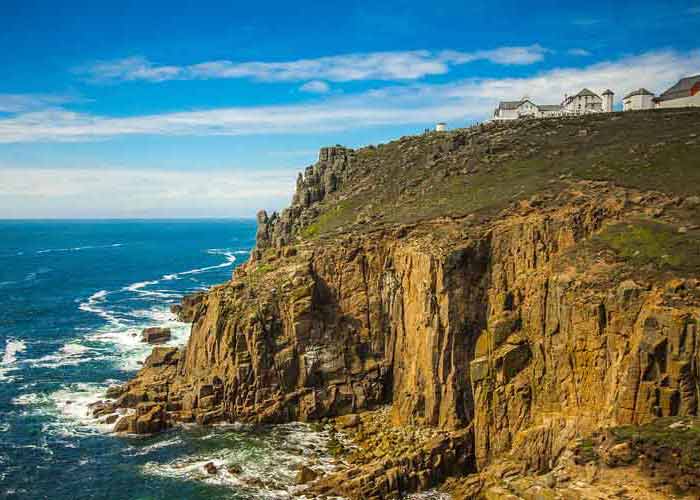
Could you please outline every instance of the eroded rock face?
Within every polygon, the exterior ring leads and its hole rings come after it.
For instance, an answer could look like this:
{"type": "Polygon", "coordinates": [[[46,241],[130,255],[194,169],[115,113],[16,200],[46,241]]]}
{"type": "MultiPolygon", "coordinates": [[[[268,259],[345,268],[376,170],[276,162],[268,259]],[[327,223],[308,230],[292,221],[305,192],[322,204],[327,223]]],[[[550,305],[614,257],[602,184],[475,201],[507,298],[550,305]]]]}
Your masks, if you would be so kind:
{"type": "Polygon", "coordinates": [[[182,299],[180,304],[173,305],[170,309],[173,314],[175,314],[178,320],[184,322],[189,323],[193,322],[200,305],[205,296],[205,293],[201,292],[185,295],[182,299]]]}
{"type": "MultiPolygon", "coordinates": [[[[291,205],[280,213],[274,213],[270,216],[264,211],[258,212],[257,218],[258,225],[256,250],[261,251],[273,247],[279,248],[292,242],[297,235],[319,214],[313,205],[323,200],[328,195],[341,188],[345,180],[348,166],[354,154],[353,150],[339,146],[321,148],[318,162],[308,168],[297,177],[296,190],[291,205]]],[[[257,256],[254,251],[253,257],[257,256]]]]}
{"type": "MultiPolygon", "coordinates": [[[[120,420],[117,427],[128,432],[152,431],[178,421],[206,424],[222,420],[273,423],[356,414],[388,403],[395,425],[434,426],[457,434],[458,442],[435,443],[434,449],[457,454],[444,474],[468,471],[467,462],[481,469],[506,453],[530,471],[547,471],[577,434],[608,425],[645,422],[658,416],[697,415],[700,285],[696,279],[677,280],[665,275],[637,282],[628,266],[601,252],[589,252],[588,262],[572,254],[610,223],[633,218],[648,207],[634,205],[627,191],[583,184],[554,200],[530,200],[478,226],[466,220],[444,220],[438,226],[391,228],[364,235],[343,235],[309,244],[294,239],[320,199],[343,182],[342,173],[353,152],[333,149],[322,153],[320,162],[301,177],[292,207],[281,215],[259,214],[258,247],[251,262],[237,269],[231,282],[214,288],[198,300],[191,336],[185,350],[155,350],[138,376],[121,390],[117,405],[137,409],[137,414],[120,420]]],[[[371,464],[330,485],[324,491],[350,484],[355,498],[383,498],[391,492],[419,489],[435,482],[436,456],[425,451],[393,462],[371,464]]]]}

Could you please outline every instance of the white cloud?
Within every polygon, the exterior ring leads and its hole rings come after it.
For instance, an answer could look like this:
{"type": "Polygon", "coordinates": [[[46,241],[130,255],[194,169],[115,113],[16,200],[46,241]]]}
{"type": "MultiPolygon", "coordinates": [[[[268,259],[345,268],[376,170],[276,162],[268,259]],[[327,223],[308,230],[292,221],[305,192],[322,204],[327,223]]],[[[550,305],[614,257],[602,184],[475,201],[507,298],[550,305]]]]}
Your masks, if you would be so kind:
{"type": "Polygon", "coordinates": [[[311,105],[239,107],[115,118],[58,110],[28,112],[0,120],[0,143],[48,141],[55,142],[86,141],[129,135],[203,136],[208,135],[301,134],[364,128],[382,125],[423,125],[439,121],[451,121],[456,127],[466,119],[485,119],[498,101],[517,99],[525,95],[540,103],[559,103],[565,93],[577,92],[584,86],[598,92],[610,87],[619,97],[636,88],[645,87],[658,93],[677,81],[680,77],[698,73],[700,66],[700,49],[691,52],[659,51],[591,65],[583,68],[559,68],[523,78],[485,79],[472,79],[440,85],[420,84],[390,86],[357,95],[332,97],[311,105]]]}
{"type": "Polygon", "coordinates": [[[590,56],[591,52],[585,49],[581,48],[572,48],[567,51],[568,54],[574,56],[579,56],[583,57],[590,56]]]}
{"type": "Polygon", "coordinates": [[[252,216],[260,206],[280,207],[290,198],[296,173],[292,170],[284,171],[169,171],[150,169],[131,170],[112,168],[84,168],[80,169],[28,168],[0,168],[0,218],[65,217],[169,217],[192,216],[252,216]]]}
{"type": "Polygon", "coordinates": [[[300,88],[301,91],[312,93],[328,93],[330,90],[330,86],[326,82],[319,80],[313,80],[302,85],[300,88]]]}
{"type": "Polygon", "coordinates": [[[136,56],[114,61],[103,61],[90,66],[78,68],[77,72],[96,82],[135,81],[161,82],[166,80],[227,79],[247,78],[262,81],[287,81],[324,80],[338,82],[365,80],[408,80],[447,73],[451,65],[459,65],[481,60],[504,65],[516,65],[531,64],[543,59],[548,50],[536,44],[530,46],[501,48],[471,52],[418,50],[412,51],[378,52],[351,54],[281,62],[236,62],[228,60],[209,61],[185,66],[158,65],[142,57],[136,56]]]}
{"type": "Polygon", "coordinates": [[[58,106],[71,102],[77,102],[76,98],[68,96],[41,94],[0,94],[0,112],[5,113],[14,113],[23,112],[40,109],[45,109],[49,107],[58,106]]]}

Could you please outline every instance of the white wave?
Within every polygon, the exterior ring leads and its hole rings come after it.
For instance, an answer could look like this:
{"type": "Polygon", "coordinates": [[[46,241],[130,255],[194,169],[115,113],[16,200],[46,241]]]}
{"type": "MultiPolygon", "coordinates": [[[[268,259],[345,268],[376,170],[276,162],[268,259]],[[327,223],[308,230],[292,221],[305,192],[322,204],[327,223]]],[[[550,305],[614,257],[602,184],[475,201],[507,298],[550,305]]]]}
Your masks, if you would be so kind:
{"type": "Polygon", "coordinates": [[[180,457],[168,463],[147,462],[142,469],[145,474],[237,487],[245,489],[251,498],[270,499],[291,499],[300,493],[303,488],[295,485],[295,479],[298,468],[313,458],[313,467],[318,473],[323,474],[338,470],[338,466],[326,451],[329,437],[328,432],[316,432],[308,425],[295,423],[277,426],[269,431],[269,435],[262,435],[243,426],[225,426],[199,439],[217,442],[232,442],[228,447],[206,453],[180,457]],[[204,467],[211,462],[217,469],[217,474],[209,474],[204,467]],[[234,473],[228,473],[229,466],[234,466],[239,470],[234,473]]]}
{"type": "Polygon", "coordinates": [[[107,358],[103,355],[96,355],[96,350],[87,346],[77,343],[68,343],[60,348],[56,353],[47,355],[37,359],[24,361],[28,364],[34,367],[49,368],[54,368],[62,366],[66,366],[77,365],[87,361],[93,361],[107,358]]]}
{"type": "Polygon", "coordinates": [[[103,303],[110,292],[104,290],[100,290],[89,297],[87,301],[80,303],[79,309],[83,311],[95,314],[101,317],[110,324],[120,324],[118,317],[99,305],[103,303]]]}
{"type": "Polygon", "coordinates": [[[156,450],[183,443],[182,439],[178,436],[176,436],[169,439],[157,442],[153,444],[141,447],[136,446],[132,446],[127,449],[126,454],[132,456],[139,456],[146,455],[156,450]]]}
{"type": "Polygon", "coordinates": [[[14,379],[6,375],[17,368],[17,354],[26,350],[26,344],[24,341],[17,339],[8,339],[6,342],[4,351],[1,359],[0,360],[0,381],[10,381],[14,379]]]}
{"type": "Polygon", "coordinates": [[[123,243],[113,243],[115,244],[99,245],[88,245],[84,246],[63,248],[47,249],[39,250],[35,252],[38,254],[43,254],[57,252],[72,252],[93,249],[113,248],[120,247],[124,245],[123,243]]]}

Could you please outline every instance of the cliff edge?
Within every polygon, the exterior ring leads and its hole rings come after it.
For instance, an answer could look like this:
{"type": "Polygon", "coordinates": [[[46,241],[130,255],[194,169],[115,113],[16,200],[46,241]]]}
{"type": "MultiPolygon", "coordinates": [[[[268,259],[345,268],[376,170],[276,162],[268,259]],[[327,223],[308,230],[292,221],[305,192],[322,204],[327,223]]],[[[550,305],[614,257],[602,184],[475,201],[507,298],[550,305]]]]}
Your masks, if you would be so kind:
{"type": "MultiPolygon", "coordinates": [[[[318,162],[300,174],[291,206],[278,214],[258,213],[257,244],[248,263],[236,269],[230,282],[215,287],[191,303],[192,333],[185,349],[156,348],[135,379],[113,392],[114,406],[135,410],[117,423],[116,431],[154,432],[178,422],[235,421],[269,423],[382,414],[387,426],[429,430],[430,439],[402,447],[396,444],[369,460],[366,456],[335,476],[318,479],[308,487],[319,495],[339,494],[349,498],[395,498],[409,491],[424,490],[452,476],[468,475],[470,483],[453,489],[463,497],[489,496],[505,486],[491,472],[507,461],[521,474],[549,473],[585,437],[615,426],[648,424],[658,418],[698,415],[700,337],[700,140],[697,135],[699,110],[669,110],[493,124],[403,138],[384,145],[353,150],[339,146],[321,149],[318,162]]],[[[351,427],[370,424],[359,418],[351,427]]]]}

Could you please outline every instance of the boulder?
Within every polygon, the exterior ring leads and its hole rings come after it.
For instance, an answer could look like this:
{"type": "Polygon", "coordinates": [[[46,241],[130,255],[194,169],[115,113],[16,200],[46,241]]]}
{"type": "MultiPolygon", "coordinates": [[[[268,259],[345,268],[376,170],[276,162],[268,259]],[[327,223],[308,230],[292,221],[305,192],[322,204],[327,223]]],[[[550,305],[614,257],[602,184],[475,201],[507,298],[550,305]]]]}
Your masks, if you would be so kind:
{"type": "Polygon", "coordinates": [[[243,470],[239,465],[234,464],[227,466],[227,472],[232,475],[236,475],[240,474],[244,471],[243,470]]]}
{"type": "Polygon", "coordinates": [[[317,473],[312,469],[308,466],[302,465],[299,470],[297,474],[296,479],[297,484],[305,484],[314,480],[318,477],[318,473],[317,473]]]}
{"type": "Polygon", "coordinates": [[[218,469],[214,463],[213,462],[209,462],[204,465],[205,472],[206,471],[209,475],[214,475],[218,473],[218,469]]]}
{"type": "Polygon", "coordinates": [[[142,332],[142,340],[150,344],[157,344],[167,342],[171,337],[171,332],[170,328],[153,327],[149,328],[145,328],[142,332]]]}

